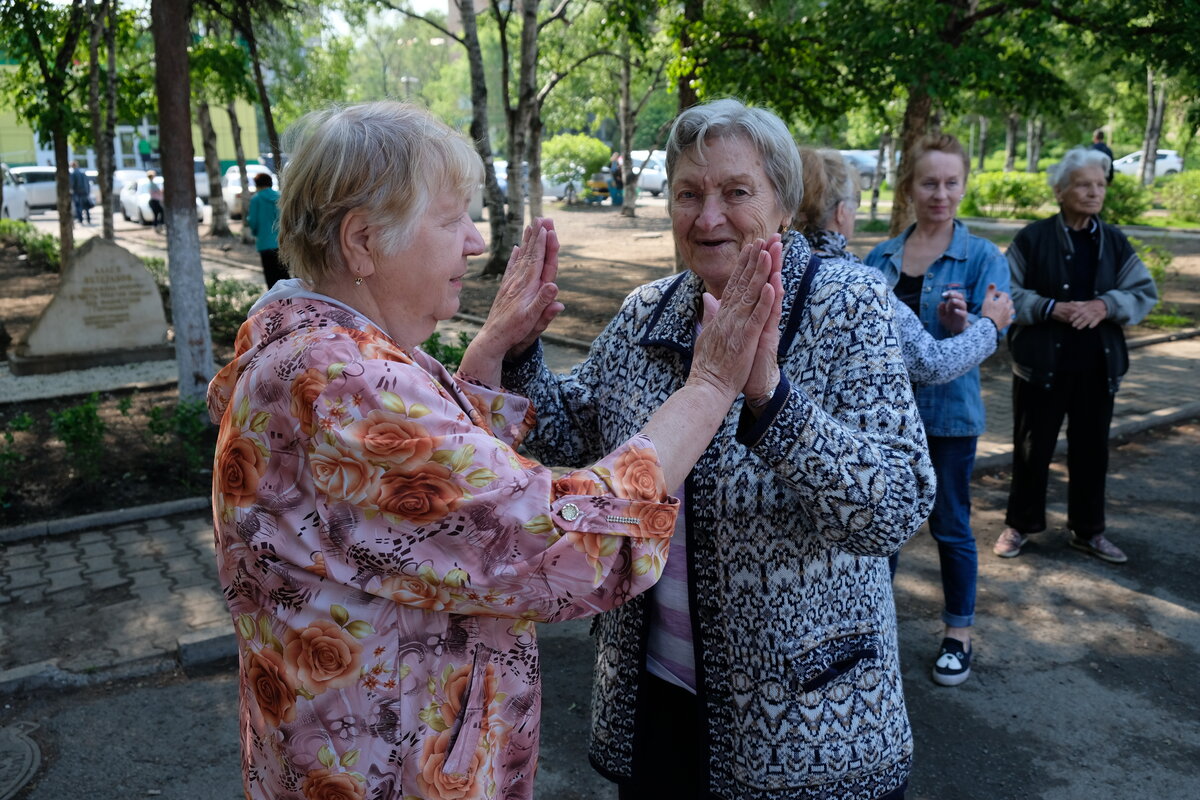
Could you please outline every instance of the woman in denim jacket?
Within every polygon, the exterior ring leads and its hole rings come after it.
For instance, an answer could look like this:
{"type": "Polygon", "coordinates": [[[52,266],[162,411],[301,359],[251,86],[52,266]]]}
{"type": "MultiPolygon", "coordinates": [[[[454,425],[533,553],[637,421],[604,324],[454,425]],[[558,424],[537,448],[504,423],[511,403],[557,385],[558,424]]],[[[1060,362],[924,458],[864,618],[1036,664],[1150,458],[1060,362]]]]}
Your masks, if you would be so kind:
{"type": "MultiPolygon", "coordinates": [[[[910,195],[917,221],[902,234],[875,247],[865,261],[880,270],[898,298],[915,312],[929,333],[940,340],[953,334],[939,322],[938,306],[952,291],[964,294],[971,319],[977,319],[990,286],[1007,293],[1010,283],[1006,259],[993,243],[973,235],[954,217],[965,190],[969,163],[959,141],[943,133],[923,138],[905,158],[912,168],[904,170],[896,192],[910,195]]],[[[933,679],[941,685],[956,686],[968,678],[972,653],[970,630],[974,620],[977,567],[977,553],[970,521],[970,484],[977,438],[986,428],[978,367],[948,383],[918,388],[917,399],[938,483],[937,494],[929,525],[939,550],[945,604],[942,616],[945,628],[941,647],[933,669],[933,679]]]]}

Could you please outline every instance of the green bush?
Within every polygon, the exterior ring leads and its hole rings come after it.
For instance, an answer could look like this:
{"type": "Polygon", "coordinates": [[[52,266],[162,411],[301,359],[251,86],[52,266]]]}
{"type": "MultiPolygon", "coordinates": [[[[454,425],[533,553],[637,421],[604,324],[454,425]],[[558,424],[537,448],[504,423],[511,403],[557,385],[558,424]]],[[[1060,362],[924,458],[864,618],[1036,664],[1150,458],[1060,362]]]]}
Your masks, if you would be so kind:
{"type": "Polygon", "coordinates": [[[149,409],[146,428],[157,451],[159,459],[167,469],[175,468],[181,472],[180,479],[185,487],[197,488],[196,481],[204,468],[211,464],[214,453],[213,429],[209,420],[206,401],[198,398],[193,400],[182,399],[171,409],[155,406],[149,409]]]}
{"type": "Polygon", "coordinates": [[[99,478],[104,452],[104,436],[108,427],[98,414],[99,395],[93,392],[87,400],[79,405],[68,408],[61,412],[49,412],[52,433],[64,443],[70,463],[79,477],[89,481],[99,478]]]}
{"type": "Polygon", "coordinates": [[[234,345],[239,328],[246,320],[250,308],[263,292],[261,285],[237,279],[215,276],[206,281],[206,294],[210,325],[210,330],[213,343],[230,347],[234,345]]]}
{"type": "Polygon", "coordinates": [[[611,152],[608,146],[600,140],[585,134],[560,134],[549,139],[542,146],[542,171],[547,180],[557,183],[561,182],[574,181],[582,192],[587,178],[608,164],[611,152]]]}
{"type": "Polygon", "coordinates": [[[1108,188],[1102,214],[1103,219],[1110,224],[1133,224],[1151,208],[1152,196],[1148,189],[1140,185],[1135,177],[1117,173],[1108,188]]]}
{"type": "Polygon", "coordinates": [[[471,340],[471,336],[464,331],[459,331],[458,336],[458,345],[442,343],[440,334],[435,332],[421,345],[421,349],[440,362],[451,372],[455,371],[460,364],[465,351],[471,340]]]}
{"type": "Polygon", "coordinates": [[[1163,247],[1149,244],[1138,238],[1130,236],[1128,240],[1147,267],[1155,283],[1158,293],[1159,300],[1152,312],[1160,312],[1164,310],[1164,300],[1167,282],[1173,277],[1174,273],[1172,269],[1173,257],[1172,253],[1163,247]]]}
{"type": "Polygon", "coordinates": [[[0,242],[15,246],[25,253],[30,264],[45,271],[59,271],[61,264],[60,250],[58,239],[53,235],[39,233],[35,227],[28,222],[4,219],[0,223],[0,242]]]}
{"type": "Polygon", "coordinates": [[[967,193],[963,200],[964,213],[984,213],[997,216],[1008,216],[1020,218],[1030,218],[1038,216],[1042,207],[1053,202],[1054,197],[1043,173],[1013,172],[986,172],[977,174],[971,179],[967,193]]]}
{"type": "Polygon", "coordinates": [[[1161,190],[1161,199],[1164,207],[1182,219],[1195,222],[1200,222],[1200,171],[1191,171],[1177,174],[1165,180],[1161,190]]]}
{"type": "Polygon", "coordinates": [[[23,412],[5,424],[3,431],[0,435],[0,509],[10,508],[13,492],[19,472],[19,464],[25,460],[23,455],[14,446],[15,440],[14,433],[28,430],[33,424],[33,419],[27,412],[23,412]]]}

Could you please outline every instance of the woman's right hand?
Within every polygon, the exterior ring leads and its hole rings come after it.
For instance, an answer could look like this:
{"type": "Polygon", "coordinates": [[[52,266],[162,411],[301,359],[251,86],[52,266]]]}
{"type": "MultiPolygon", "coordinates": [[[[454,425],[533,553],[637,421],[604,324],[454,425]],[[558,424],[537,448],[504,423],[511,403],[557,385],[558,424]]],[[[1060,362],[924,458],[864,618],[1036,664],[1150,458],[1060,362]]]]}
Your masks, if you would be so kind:
{"type": "Polygon", "coordinates": [[[997,291],[995,284],[988,284],[984,299],[981,305],[981,315],[992,320],[999,331],[1011,324],[1015,317],[1014,306],[1010,295],[1005,292],[997,291]]]}
{"type": "Polygon", "coordinates": [[[743,391],[757,361],[755,357],[768,324],[778,325],[779,304],[777,300],[780,262],[778,242],[773,242],[773,247],[759,239],[743,248],[737,264],[726,285],[718,308],[716,299],[704,294],[705,312],[703,329],[697,340],[689,381],[703,381],[730,396],[730,402],[743,391]]]}

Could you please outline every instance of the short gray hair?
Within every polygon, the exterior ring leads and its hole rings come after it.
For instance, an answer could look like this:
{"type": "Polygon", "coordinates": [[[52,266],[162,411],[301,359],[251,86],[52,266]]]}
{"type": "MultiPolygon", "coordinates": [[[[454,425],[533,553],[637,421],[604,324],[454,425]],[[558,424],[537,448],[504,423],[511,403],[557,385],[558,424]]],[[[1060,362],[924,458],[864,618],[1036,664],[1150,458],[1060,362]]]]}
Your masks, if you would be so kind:
{"type": "Polygon", "coordinates": [[[288,135],[295,138],[292,157],[281,176],[279,239],[281,255],[292,274],[313,282],[346,265],[340,247],[341,225],[348,212],[365,210],[368,222],[379,227],[382,246],[386,252],[396,253],[410,241],[417,223],[438,191],[458,192],[465,198],[481,183],[483,165],[471,142],[421,107],[392,101],[381,101],[342,107],[333,107],[306,115],[288,135]]]}
{"type": "Polygon", "coordinates": [[[1058,191],[1063,191],[1069,185],[1072,174],[1080,169],[1091,167],[1098,167],[1107,175],[1110,164],[1110,158],[1101,151],[1088,147],[1074,147],[1066,153],[1060,162],[1050,167],[1047,172],[1048,181],[1052,188],[1058,191]]]}
{"type": "Polygon", "coordinates": [[[802,166],[795,142],[783,121],[771,111],[761,108],[752,108],[733,98],[724,98],[686,109],[674,120],[666,146],[666,160],[668,183],[673,179],[676,165],[681,156],[693,149],[702,157],[704,143],[710,138],[740,136],[746,138],[763,157],[765,171],[774,188],[779,206],[790,216],[798,208],[803,195],[802,166]]]}

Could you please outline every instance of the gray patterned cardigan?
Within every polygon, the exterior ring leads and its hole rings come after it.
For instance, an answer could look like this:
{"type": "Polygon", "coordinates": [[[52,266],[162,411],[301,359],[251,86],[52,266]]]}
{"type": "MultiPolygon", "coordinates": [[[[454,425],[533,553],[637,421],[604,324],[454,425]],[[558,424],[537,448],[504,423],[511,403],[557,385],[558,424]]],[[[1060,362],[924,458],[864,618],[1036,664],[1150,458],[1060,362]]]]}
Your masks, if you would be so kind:
{"type": "MultiPolygon", "coordinates": [[[[687,564],[699,697],[707,745],[707,781],[713,796],[730,799],[830,798],[872,800],[901,785],[908,777],[913,745],[901,687],[894,608],[886,559],[912,535],[929,513],[936,488],[923,431],[893,326],[889,290],[875,272],[841,262],[818,267],[803,236],[791,235],[786,243],[783,282],[789,289],[783,307],[780,389],[757,421],[737,403],[686,481],[687,564]],[[807,302],[793,312],[796,289],[809,280],[807,302]]],[[[537,347],[522,363],[507,366],[504,384],[531,397],[538,410],[538,425],[527,445],[547,463],[583,463],[631,436],[687,377],[702,283],[694,273],[686,272],[647,284],[632,293],[581,364],[565,377],[547,370],[537,347]]],[[[597,618],[591,759],[595,768],[618,782],[630,780],[636,729],[637,694],[647,635],[647,604],[643,596],[597,618]]]]}

